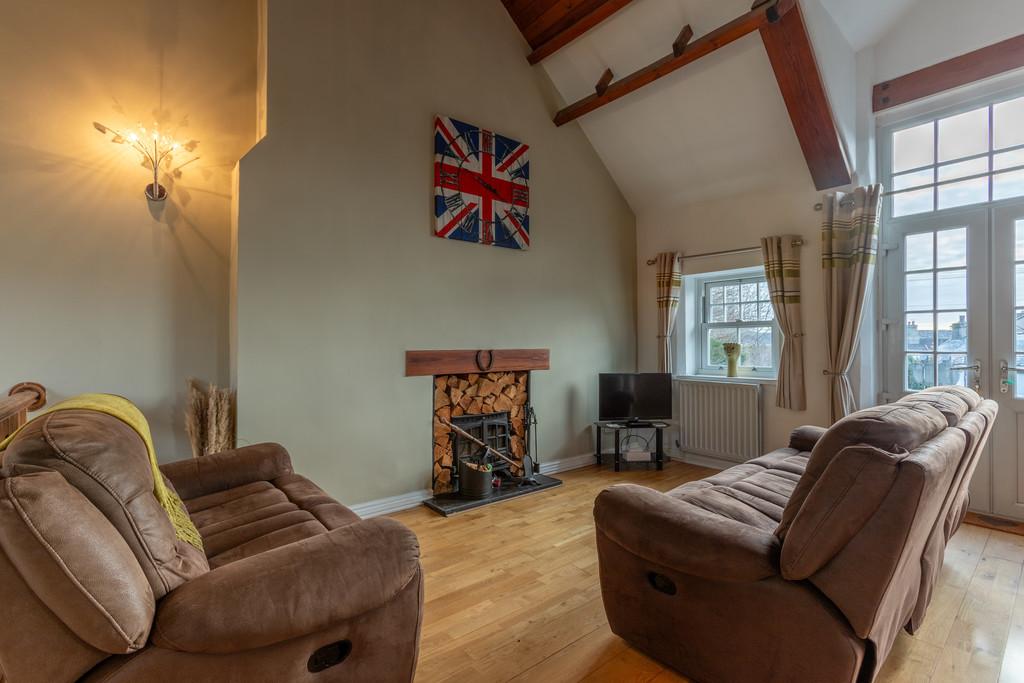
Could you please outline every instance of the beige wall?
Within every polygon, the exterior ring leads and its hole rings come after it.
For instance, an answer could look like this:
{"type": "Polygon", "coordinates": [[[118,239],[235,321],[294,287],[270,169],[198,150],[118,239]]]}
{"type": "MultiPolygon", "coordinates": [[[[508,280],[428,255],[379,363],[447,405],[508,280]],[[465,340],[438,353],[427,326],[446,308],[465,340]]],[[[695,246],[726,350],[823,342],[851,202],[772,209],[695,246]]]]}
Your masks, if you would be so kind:
{"type": "Polygon", "coordinates": [[[288,445],[298,468],[350,505],[428,488],[431,462],[431,379],[403,377],[405,350],[439,348],[550,347],[552,370],[534,374],[534,399],[539,417],[542,460],[580,455],[592,449],[589,424],[596,416],[597,373],[635,367],[635,218],[577,126],[556,129],[550,121],[556,106],[542,71],[526,64],[526,47],[500,2],[469,0],[349,2],[271,0],[269,4],[269,133],[242,162],[238,254],[239,433],[242,441],[276,440],[288,445]],[[531,145],[531,213],[533,249],[525,253],[432,237],[432,122],[436,114],[448,114],[517,138],[531,145]]]}
{"type": "Polygon", "coordinates": [[[231,167],[255,138],[256,0],[34,0],[0,0],[0,291],[2,298],[0,390],[20,380],[41,381],[54,401],[84,391],[117,392],[136,400],[150,419],[161,460],[171,460],[189,454],[182,426],[184,384],[188,375],[224,382],[228,379],[228,285],[231,167]],[[92,127],[93,120],[116,126],[167,120],[181,137],[198,139],[200,160],[184,168],[165,205],[153,212],[142,194],[148,174],[125,146],[113,145],[92,127]]]}
{"type": "MultiPolygon", "coordinates": [[[[700,202],[642,213],[638,217],[638,354],[640,371],[657,371],[655,270],[643,262],[658,252],[674,250],[692,254],[758,245],[761,236],[776,234],[795,234],[804,236],[805,244],[801,251],[802,293],[805,327],[805,366],[808,410],[800,412],[775,408],[775,384],[764,384],[764,447],[765,451],[787,445],[790,430],[804,424],[828,425],[828,385],[821,371],[827,367],[825,345],[824,302],[821,284],[820,249],[820,214],[812,209],[820,199],[809,178],[801,179],[798,172],[781,176],[780,180],[790,182],[772,189],[723,200],[700,202]]],[[[761,255],[756,252],[748,254],[684,260],[684,275],[761,265],[761,255]]]]}

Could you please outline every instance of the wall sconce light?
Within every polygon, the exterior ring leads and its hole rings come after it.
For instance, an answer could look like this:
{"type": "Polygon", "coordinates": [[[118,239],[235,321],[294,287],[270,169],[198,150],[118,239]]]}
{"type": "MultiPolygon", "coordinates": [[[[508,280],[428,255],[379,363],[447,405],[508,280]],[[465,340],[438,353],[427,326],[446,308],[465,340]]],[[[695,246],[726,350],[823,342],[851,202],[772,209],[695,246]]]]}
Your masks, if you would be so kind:
{"type": "Polygon", "coordinates": [[[141,126],[134,130],[121,132],[98,122],[93,122],[93,126],[104,135],[111,133],[111,142],[118,144],[127,144],[141,155],[143,166],[153,171],[153,182],[145,187],[145,196],[152,201],[164,201],[167,196],[167,189],[159,183],[159,172],[162,165],[175,178],[180,178],[182,167],[198,159],[194,157],[174,167],[174,153],[180,150],[192,153],[199,144],[195,139],[183,144],[161,134],[157,129],[149,130],[141,126]]]}

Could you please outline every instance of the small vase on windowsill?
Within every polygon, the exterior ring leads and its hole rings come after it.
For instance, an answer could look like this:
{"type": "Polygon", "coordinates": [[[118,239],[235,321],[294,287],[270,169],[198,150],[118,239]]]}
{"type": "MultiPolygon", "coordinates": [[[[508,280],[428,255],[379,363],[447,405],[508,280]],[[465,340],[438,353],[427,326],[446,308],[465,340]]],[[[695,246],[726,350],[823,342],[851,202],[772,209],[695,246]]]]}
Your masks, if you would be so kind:
{"type": "Polygon", "coordinates": [[[727,377],[738,377],[737,368],[741,350],[741,344],[737,343],[723,343],[723,349],[727,359],[727,377]]]}

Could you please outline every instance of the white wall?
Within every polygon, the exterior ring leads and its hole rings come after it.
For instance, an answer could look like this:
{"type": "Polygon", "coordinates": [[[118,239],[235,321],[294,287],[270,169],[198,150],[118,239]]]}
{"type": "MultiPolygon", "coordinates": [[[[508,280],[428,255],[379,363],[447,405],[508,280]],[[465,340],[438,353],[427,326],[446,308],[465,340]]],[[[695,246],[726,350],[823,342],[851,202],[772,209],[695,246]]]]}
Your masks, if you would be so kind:
{"type": "Polygon", "coordinates": [[[597,374],[603,371],[629,371],[635,368],[635,221],[631,211],[578,127],[553,127],[554,94],[542,71],[527,65],[525,44],[500,3],[475,0],[346,2],[269,0],[268,134],[241,163],[238,251],[238,329],[239,429],[241,441],[276,440],[289,447],[298,470],[350,505],[424,489],[430,485],[432,378],[404,378],[404,352],[411,349],[550,347],[552,370],[533,373],[532,398],[538,413],[542,462],[591,451],[590,422],[596,418],[597,374]],[[522,252],[438,239],[432,235],[432,124],[436,114],[448,114],[531,144],[531,251],[522,252]]]}
{"type": "Polygon", "coordinates": [[[0,392],[22,379],[41,382],[49,389],[51,403],[84,391],[117,392],[135,400],[149,418],[160,459],[171,460],[190,455],[183,428],[185,380],[190,376],[225,383],[228,379],[228,281],[231,168],[254,139],[256,19],[254,0],[116,0],[27,2],[0,0],[0,272],[2,351],[0,355],[0,392]],[[164,205],[148,206],[142,190],[151,179],[133,152],[95,131],[93,120],[117,127],[155,121],[185,140],[199,139],[198,161],[184,168],[180,180],[164,180],[171,193],[164,205]]]}

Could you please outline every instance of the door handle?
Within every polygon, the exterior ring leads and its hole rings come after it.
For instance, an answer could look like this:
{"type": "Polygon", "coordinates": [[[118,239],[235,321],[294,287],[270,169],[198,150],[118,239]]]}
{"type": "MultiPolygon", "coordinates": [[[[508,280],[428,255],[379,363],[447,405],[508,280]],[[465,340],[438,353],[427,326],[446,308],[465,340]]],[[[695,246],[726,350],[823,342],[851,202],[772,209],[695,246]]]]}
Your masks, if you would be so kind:
{"type": "Polygon", "coordinates": [[[951,366],[949,370],[968,370],[973,371],[974,375],[972,384],[972,388],[977,392],[980,393],[981,389],[981,381],[980,383],[982,366],[980,359],[976,359],[974,363],[969,365],[955,366],[951,366]]]}
{"type": "Polygon", "coordinates": [[[1020,372],[1024,372],[1024,368],[1014,366],[1010,366],[1006,360],[1001,360],[1000,365],[1000,393],[1008,393],[1014,381],[1009,378],[1009,373],[1012,372],[1016,373],[1020,372]]]}

